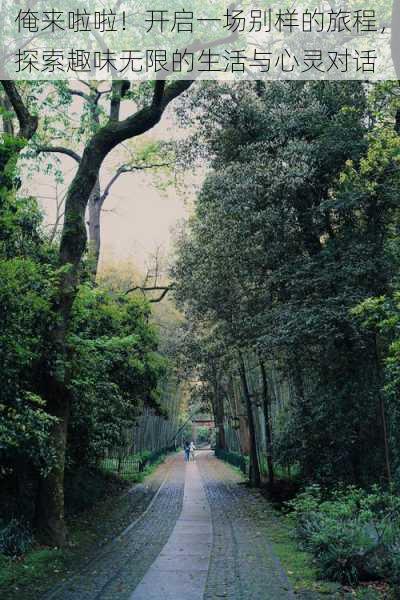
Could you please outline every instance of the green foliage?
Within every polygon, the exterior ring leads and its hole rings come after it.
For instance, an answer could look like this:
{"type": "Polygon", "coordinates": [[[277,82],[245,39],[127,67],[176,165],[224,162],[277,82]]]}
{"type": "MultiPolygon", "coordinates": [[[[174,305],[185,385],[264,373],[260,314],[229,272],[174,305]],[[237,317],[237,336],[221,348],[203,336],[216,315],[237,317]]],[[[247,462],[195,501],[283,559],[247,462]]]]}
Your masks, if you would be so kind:
{"type": "Polygon", "coordinates": [[[303,478],[329,483],[339,480],[362,483],[376,481],[383,471],[383,440],[379,414],[379,394],[383,383],[373,334],[363,329],[351,310],[359,303],[388,290],[398,264],[394,240],[397,221],[396,199],[400,190],[399,167],[399,137],[393,130],[393,121],[369,120],[369,100],[364,86],[354,82],[291,82],[264,84],[259,82],[221,88],[217,99],[214,85],[204,86],[190,104],[198,130],[192,148],[197,151],[201,145],[211,167],[188,225],[177,240],[178,256],[173,272],[178,300],[190,323],[189,332],[200,326],[208,328],[213,343],[220,342],[218,355],[224,354],[230,364],[222,366],[227,378],[237,372],[236,350],[268,360],[290,391],[274,412],[274,459],[283,466],[299,464],[303,478]]]}
{"type": "Polygon", "coordinates": [[[248,456],[238,454],[238,453],[221,450],[217,448],[215,451],[215,455],[219,458],[240,469],[243,473],[247,473],[249,468],[249,458],[248,456]]]}
{"type": "Polygon", "coordinates": [[[30,527],[25,523],[16,519],[13,519],[3,526],[0,522],[0,554],[9,557],[16,557],[25,554],[31,547],[33,543],[33,536],[30,527]]]}
{"type": "Polygon", "coordinates": [[[197,430],[197,441],[199,444],[206,443],[210,443],[211,437],[211,432],[209,428],[205,427],[198,427],[197,430]]]}
{"type": "MultiPolygon", "coordinates": [[[[0,478],[4,491],[13,487],[24,488],[25,501],[15,506],[15,515],[22,508],[28,519],[32,517],[38,476],[46,476],[54,466],[55,452],[50,440],[51,429],[56,419],[48,413],[46,402],[46,376],[49,369],[57,368],[68,374],[68,387],[72,400],[67,452],[67,482],[70,487],[69,497],[77,489],[74,477],[82,483],[80,472],[89,466],[93,469],[109,447],[119,444],[123,428],[131,427],[146,405],[160,412],[160,381],[166,374],[166,360],[157,352],[158,342],[155,329],[150,323],[150,306],[140,297],[133,298],[86,283],[81,285],[72,313],[72,319],[69,331],[67,359],[55,362],[51,334],[54,324],[54,310],[60,273],[56,259],[56,248],[48,244],[42,229],[42,216],[34,199],[17,197],[14,189],[1,190],[0,201],[0,478]]],[[[97,477],[87,477],[87,497],[96,497],[104,487],[97,477]]],[[[5,491],[0,500],[9,513],[10,499],[5,491]]]]}
{"type": "Polygon", "coordinates": [[[349,584],[355,584],[362,580],[368,580],[376,578],[387,578],[397,584],[399,575],[398,567],[399,563],[400,535],[399,521],[400,515],[400,499],[393,494],[383,492],[376,486],[369,492],[353,487],[339,489],[324,499],[321,488],[315,485],[308,488],[294,500],[288,503],[294,513],[297,526],[297,534],[303,548],[311,552],[314,556],[321,573],[324,578],[349,584]]]}
{"type": "Polygon", "coordinates": [[[377,351],[384,375],[384,386],[382,392],[384,396],[386,411],[389,416],[388,423],[388,434],[390,450],[390,458],[394,475],[394,481],[398,492],[400,488],[400,440],[399,435],[400,413],[399,408],[400,378],[400,339],[399,335],[400,315],[400,293],[396,289],[390,294],[369,298],[354,308],[352,312],[363,328],[375,337],[377,351]]]}
{"type": "Polygon", "coordinates": [[[40,228],[40,214],[33,199],[16,199],[11,192],[3,192],[0,197],[0,359],[0,410],[1,414],[0,429],[0,457],[3,471],[8,469],[13,460],[26,460],[43,472],[51,466],[53,458],[52,448],[48,444],[48,433],[54,419],[47,414],[37,381],[38,373],[37,368],[41,358],[42,346],[51,318],[51,308],[56,270],[53,266],[52,252],[41,237],[40,228]]]}
{"type": "Polygon", "coordinates": [[[67,472],[65,486],[65,503],[67,516],[74,516],[84,511],[92,509],[98,502],[102,500],[108,495],[118,493],[124,488],[119,478],[111,473],[104,472],[102,469],[89,468],[85,465],[80,467],[76,467],[74,471],[67,472]]]}
{"type": "Polygon", "coordinates": [[[111,295],[100,289],[88,285],[81,288],[74,306],[72,330],[70,338],[71,356],[71,391],[74,398],[70,431],[69,458],[72,464],[93,463],[111,447],[118,444],[123,427],[131,425],[140,413],[144,403],[157,409],[159,405],[158,381],[164,376],[166,365],[164,360],[157,352],[157,338],[154,330],[148,323],[149,307],[141,298],[129,298],[120,294],[111,295]]]}

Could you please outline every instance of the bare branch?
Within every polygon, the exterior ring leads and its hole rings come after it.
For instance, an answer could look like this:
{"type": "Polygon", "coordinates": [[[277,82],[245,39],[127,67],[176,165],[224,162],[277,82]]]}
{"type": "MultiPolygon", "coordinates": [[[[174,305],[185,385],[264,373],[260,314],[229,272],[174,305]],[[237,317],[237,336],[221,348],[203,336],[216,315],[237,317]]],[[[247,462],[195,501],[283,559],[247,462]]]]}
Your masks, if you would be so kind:
{"type": "Polygon", "coordinates": [[[163,300],[167,293],[175,287],[172,285],[169,286],[154,286],[146,287],[136,286],[126,291],[124,295],[127,295],[132,292],[139,291],[143,293],[157,291],[162,291],[161,295],[156,298],[150,298],[149,301],[151,303],[157,303],[163,300]]]}
{"type": "Polygon", "coordinates": [[[68,88],[69,92],[71,95],[75,95],[81,97],[87,101],[91,100],[90,99],[88,95],[89,94],[87,94],[81,90],[74,89],[70,88],[68,88]]]}
{"type": "Polygon", "coordinates": [[[166,167],[170,165],[170,163],[148,163],[150,164],[136,165],[122,165],[118,168],[116,172],[111,178],[108,183],[105,187],[100,199],[101,206],[108,196],[112,187],[119,177],[124,174],[129,173],[136,171],[146,170],[158,168],[166,167]]]}
{"type": "Polygon", "coordinates": [[[79,155],[73,150],[66,147],[60,146],[46,146],[44,145],[37,148],[37,154],[44,153],[58,153],[66,155],[73,159],[78,163],[80,163],[81,159],[80,155],[79,155]]]}
{"type": "Polygon", "coordinates": [[[167,294],[171,289],[172,288],[165,288],[165,289],[161,295],[157,298],[152,298],[148,301],[151,303],[157,303],[162,301],[167,294]]]}

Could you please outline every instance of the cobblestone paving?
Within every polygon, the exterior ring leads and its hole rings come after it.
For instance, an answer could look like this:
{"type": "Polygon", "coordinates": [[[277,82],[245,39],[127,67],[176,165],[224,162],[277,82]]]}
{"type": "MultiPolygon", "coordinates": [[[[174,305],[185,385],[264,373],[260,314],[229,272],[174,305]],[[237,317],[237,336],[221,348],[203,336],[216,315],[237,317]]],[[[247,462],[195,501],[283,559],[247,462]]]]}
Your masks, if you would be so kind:
{"type": "Polygon", "coordinates": [[[214,540],[204,600],[216,600],[223,598],[230,600],[285,600],[295,598],[288,580],[279,562],[268,543],[267,512],[266,504],[259,494],[240,484],[241,478],[229,466],[210,455],[201,458],[198,464],[211,509],[214,534],[214,540]]]}
{"type": "MultiPolygon", "coordinates": [[[[207,452],[198,452],[197,464],[211,512],[213,534],[211,555],[203,600],[289,600],[295,597],[287,578],[268,541],[268,525],[270,518],[268,506],[259,493],[246,487],[241,478],[233,469],[207,452]]],[[[173,456],[154,473],[152,481],[145,484],[152,488],[153,500],[144,515],[136,521],[115,541],[106,545],[79,573],[65,584],[46,596],[43,600],[128,600],[167,543],[181,513],[184,489],[185,469],[181,456],[173,456]]],[[[182,593],[179,576],[176,580],[176,600],[186,597],[182,593]]],[[[190,469],[185,472],[190,476],[190,469]]]]}
{"type": "MultiPolygon", "coordinates": [[[[81,572],[64,585],[45,596],[45,600],[126,600],[131,594],[162,549],[169,537],[181,512],[184,486],[184,470],[182,466],[182,457],[172,457],[167,463],[168,477],[153,499],[152,503],[144,516],[116,540],[105,547],[90,563],[83,567],[81,572]]],[[[154,481],[157,485],[157,476],[154,481]]]]}

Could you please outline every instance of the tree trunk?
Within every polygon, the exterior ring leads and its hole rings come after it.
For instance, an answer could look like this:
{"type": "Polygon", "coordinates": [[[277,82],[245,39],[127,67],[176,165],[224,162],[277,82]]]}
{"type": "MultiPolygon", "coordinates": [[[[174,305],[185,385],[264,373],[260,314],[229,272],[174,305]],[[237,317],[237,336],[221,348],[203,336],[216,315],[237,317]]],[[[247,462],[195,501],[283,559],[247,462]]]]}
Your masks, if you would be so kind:
{"type": "Polygon", "coordinates": [[[383,377],[381,368],[382,360],[381,356],[382,354],[380,346],[380,341],[377,333],[375,336],[375,355],[379,380],[381,383],[379,393],[379,403],[381,420],[385,462],[386,472],[388,483],[390,486],[392,483],[392,476],[391,469],[390,452],[387,428],[387,420],[386,415],[384,393],[382,389],[384,377],[383,377]]]}
{"type": "Polygon", "coordinates": [[[389,487],[392,483],[392,478],[390,460],[390,455],[388,438],[387,429],[387,424],[385,406],[384,398],[382,390],[379,395],[380,397],[380,408],[382,424],[382,430],[384,445],[385,459],[386,471],[389,487]]]}
{"type": "Polygon", "coordinates": [[[271,489],[273,488],[274,482],[273,450],[272,439],[272,435],[271,416],[270,412],[271,402],[266,371],[264,362],[260,359],[260,363],[262,383],[262,389],[265,429],[266,441],[267,459],[269,483],[271,489]]]}
{"type": "Polygon", "coordinates": [[[250,471],[249,476],[250,484],[255,487],[259,487],[261,482],[260,468],[258,459],[256,435],[252,404],[247,379],[244,361],[242,355],[239,353],[240,371],[240,375],[243,388],[243,392],[245,397],[249,428],[250,438],[250,471]]]}
{"type": "Polygon", "coordinates": [[[220,387],[217,381],[214,387],[214,391],[215,395],[214,400],[214,408],[217,431],[216,445],[218,449],[225,450],[226,448],[226,441],[224,425],[224,407],[223,398],[220,392],[220,387]]]}
{"type": "Polygon", "coordinates": [[[100,184],[98,177],[89,199],[88,206],[89,218],[88,222],[89,242],[89,250],[90,268],[92,275],[94,281],[97,274],[100,254],[101,242],[101,212],[102,206],[100,184]]]}
{"type": "Polygon", "coordinates": [[[12,117],[8,113],[12,113],[13,109],[10,100],[6,94],[0,97],[0,105],[4,111],[2,115],[3,129],[4,133],[9,135],[13,137],[15,136],[15,132],[12,117]]]}
{"type": "Polygon", "coordinates": [[[65,544],[67,533],[64,518],[64,479],[65,457],[70,406],[69,398],[65,396],[62,389],[54,389],[54,402],[48,403],[47,411],[58,419],[57,423],[53,425],[50,436],[50,442],[54,448],[56,464],[47,476],[40,479],[36,504],[35,523],[38,538],[41,543],[60,547],[65,544]]]}

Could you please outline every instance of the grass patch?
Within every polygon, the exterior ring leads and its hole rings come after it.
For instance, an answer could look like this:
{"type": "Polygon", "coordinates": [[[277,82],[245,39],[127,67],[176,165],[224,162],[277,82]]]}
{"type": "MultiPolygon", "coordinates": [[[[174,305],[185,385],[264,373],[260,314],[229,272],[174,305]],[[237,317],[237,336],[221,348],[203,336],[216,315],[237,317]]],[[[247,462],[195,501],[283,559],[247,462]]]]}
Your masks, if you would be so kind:
{"type": "Polygon", "coordinates": [[[161,454],[156,458],[152,458],[152,453],[148,452],[136,455],[123,459],[121,463],[118,458],[109,458],[105,459],[101,462],[100,467],[105,473],[113,474],[117,476],[122,480],[132,483],[142,482],[145,477],[155,470],[153,469],[165,460],[165,454],[161,454]],[[145,464],[144,468],[139,465],[145,464]]]}
{"type": "Polygon", "coordinates": [[[122,480],[131,483],[140,483],[156,469],[158,465],[164,462],[165,458],[165,455],[160,455],[154,462],[147,464],[143,470],[139,471],[134,463],[128,467],[125,467],[123,472],[119,474],[117,473],[118,465],[118,459],[111,459],[115,462],[110,462],[110,459],[108,459],[106,467],[101,466],[106,472],[116,474],[122,480]]]}
{"type": "Polygon", "coordinates": [[[31,598],[36,598],[48,588],[51,583],[57,581],[65,566],[64,561],[64,552],[58,549],[46,548],[37,547],[33,549],[26,555],[20,559],[14,559],[8,558],[3,555],[0,556],[0,595],[3,600],[15,600],[15,598],[23,598],[27,600],[31,598]]]}
{"type": "Polygon", "coordinates": [[[293,587],[296,592],[305,590],[310,591],[317,592],[321,594],[331,594],[339,590],[339,586],[318,580],[316,569],[312,557],[309,553],[300,550],[293,534],[294,526],[294,522],[290,516],[283,516],[279,514],[274,514],[268,529],[269,539],[293,587]]]}

